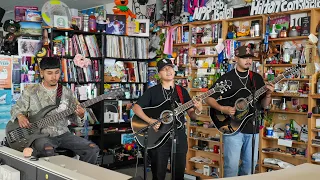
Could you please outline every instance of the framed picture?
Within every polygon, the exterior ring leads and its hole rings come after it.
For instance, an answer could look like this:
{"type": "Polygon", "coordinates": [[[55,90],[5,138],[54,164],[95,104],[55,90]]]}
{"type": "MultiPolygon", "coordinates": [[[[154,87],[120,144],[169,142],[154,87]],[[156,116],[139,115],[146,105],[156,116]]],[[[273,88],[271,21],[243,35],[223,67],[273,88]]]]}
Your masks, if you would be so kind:
{"type": "Polygon", "coordinates": [[[135,22],[135,32],[134,30],[135,36],[148,37],[149,37],[149,26],[150,20],[148,19],[136,19],[135,22]]]}
{"type": "Polygon", "coordinates": [[[72,19],[72,23],[71,24],[76,26],[80,29],[78,30],[82,30],[82,17],[78,16],[73,16],[72,19]]]}
{"type": "Polygon", "coordinates": [[[281,103],[281,99],[272,99],[272,107],[273,109],[277,109],[280,108],[281,103]]]}
{"type": "Polygon", "coordinates": [[[126,17],[125,15],[121,15],[107,14],[106,17],[106,34],[124,35],[126,34],[126,17]]]}
{"type": "Polygon", "coordinates": [[[41,35],[42,33],[42,28],[41,23],[37,22],[19,22],[20,26],[20,33],[26,35],[30,34],[31,35],[41,35]]]}
{"type": "Polygon", "coordinates": [[[39,50],[40,50],[42,46],[42,42],[39,40],[23,39],[18,39],[18,52],[19,56],[35,56],[39,50]]]}
{"type": "Polygon", "coordinates": [[[64,16],[54,15],[54,27],[59,28],[70,28],[69,25],[68,19],[67,16],[64,16]]]}

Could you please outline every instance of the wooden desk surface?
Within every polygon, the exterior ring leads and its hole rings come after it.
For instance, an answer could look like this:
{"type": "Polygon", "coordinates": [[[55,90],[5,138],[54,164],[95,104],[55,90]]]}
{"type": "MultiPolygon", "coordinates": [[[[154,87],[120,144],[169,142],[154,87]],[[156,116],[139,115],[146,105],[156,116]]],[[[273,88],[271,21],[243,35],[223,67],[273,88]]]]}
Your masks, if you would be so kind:
{"type": "Polygon", "coordinates": [[[309,163],[304,163],[306,164],[299,165],[291,168],[278,170],[270,172],[255,174],[254,175],[242,176],[226,178],[222,178],[222,179],[229,180],[282,180],[286,179],[291,180],[319,180],[320,174],[320,165],[311,164],[309,163]]]}
{"type": "Polygon", "coordinates": [[[68,157],[60,155],[56,156],[49,157],[49,158],[48,162],[63,167],[72,171],[75,171],[79,173],[97,180],[105,180],[107,176],[109,178],[107,179],[123,180],[127,180],[131,178],[130,176],[123,174],[104,168],[94,165],[68,157]]]}
{"type": "Polygon", "coordinates": [[[131,177],[120,173],[103,168],[71,158],[64,156],[57,156],[49,157],[48,161],[41,157],[38,161],[32,161],[27,158],[24,158],[22,152],[17,151],[8,147],[2,146],[0,149],[0,154],[2,154],[18,160],[22,163],[25,163],[46,171],[48,171],[52,173],[57,174],[58,177],[62,177],[66,179],[75,180],[105,180],[107,176],[109,179],[123,180],[127,180],[131,178],[131,177]],[[60,165],[63,163],[64,167],[60,165]]]}

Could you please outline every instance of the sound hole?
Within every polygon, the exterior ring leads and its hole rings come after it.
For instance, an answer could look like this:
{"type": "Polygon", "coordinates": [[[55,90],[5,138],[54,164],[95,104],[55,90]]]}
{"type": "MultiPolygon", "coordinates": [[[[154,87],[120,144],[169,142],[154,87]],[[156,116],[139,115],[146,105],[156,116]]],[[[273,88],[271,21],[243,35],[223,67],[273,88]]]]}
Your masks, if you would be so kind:
{"type": "Polygon", "coordinates": [[[243,98],[241,98],[237,100],[235,106],[236,110],[239,111],[243,111],[247,109],[248,107],[248,102],[243,98]]]}
{"type": "Polygon", "coordinates": [[[172,112],[170,111],[164,111],[164,113],[163,111],[161,115],[162,121],[162,123],[165,124],[169,124],[173,121],[172,112]]]}

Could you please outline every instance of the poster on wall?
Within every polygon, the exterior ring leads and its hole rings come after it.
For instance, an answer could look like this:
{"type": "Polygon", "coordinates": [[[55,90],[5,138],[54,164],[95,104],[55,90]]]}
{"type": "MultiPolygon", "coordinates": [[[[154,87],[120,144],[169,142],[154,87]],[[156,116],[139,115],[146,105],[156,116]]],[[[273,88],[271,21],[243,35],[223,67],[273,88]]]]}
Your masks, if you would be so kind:
{"type": "Polygon", "coordinates": [[[18,39],[18,52],[19,56],[35,56],[39,50],[40,50],[42,46],[42,42],[39,40],[23,39],[18,39]]]}
{"type": "Polygon", "coordinates": [[[12,97],[11,93],[11,89],[1,89],[0,92],[0,129],[5,129],[7,123],[10,119],[11,117],[11,113],[10,115],[12,97]]]}
{"type": "Polygon", "coordinates": [[[84,9],[80,11],[83,15],[84,14],[90,15],[92,13],[96,15],[94,16],[103,15],[101,16],[105,17],[106,13],[105,14],[106,11],[104,6],[95,6],[97,7],[87,8],[89,9],[84,9]]]}
{"type": "Polygon", "coordinates": [[[12,60],[11,56],[0,56],[0,88],[11,88],[12,80],[12,60]]]}
{"type": "Polygon", "coordinates": [[[155,23],[155,16],[156,4],[150,4],[152,5],[147,5],[146,9],[146,13],[147,19],[149,19],[151,23],[155,23]]]}
{"type": "Polygon", "coordinates": [[[106,34],[124,35],[126,32],[126,17],[125,15],[121,15],[107,14],[106,17],[106,34]]]}

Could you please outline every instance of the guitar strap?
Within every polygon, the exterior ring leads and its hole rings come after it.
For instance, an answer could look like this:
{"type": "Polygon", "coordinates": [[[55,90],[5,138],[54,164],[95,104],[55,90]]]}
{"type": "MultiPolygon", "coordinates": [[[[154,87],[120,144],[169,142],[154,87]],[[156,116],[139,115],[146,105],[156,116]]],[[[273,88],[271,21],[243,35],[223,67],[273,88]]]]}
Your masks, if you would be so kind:
{"type": "Polygon", "coordinates": [[[57,92],[56,101],[56,106],[59,106],[61,100],[62,94],[62,89],[63,89],[61,84],[58,84],[57,92]]]}
{"type": "Polygon", "coordinates": [[[178,85],[176,85],[176,89],[181,103],[184,104],[184,98],[183,100],[182,90],[180,86],[178,85]]]}
{"type": "MultiPolygon", "coordinates": [[[[253,72],[249,70],[249,75],[251,83],[253,80],[253,72]]],[[[253,87],[256,87],[256,84],[254,80],[253,85],[253,87]]]]}

